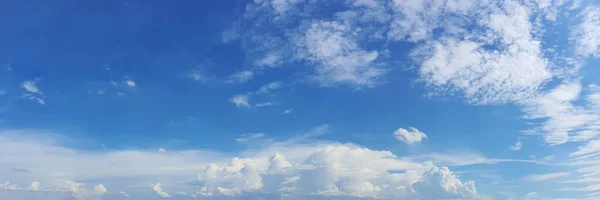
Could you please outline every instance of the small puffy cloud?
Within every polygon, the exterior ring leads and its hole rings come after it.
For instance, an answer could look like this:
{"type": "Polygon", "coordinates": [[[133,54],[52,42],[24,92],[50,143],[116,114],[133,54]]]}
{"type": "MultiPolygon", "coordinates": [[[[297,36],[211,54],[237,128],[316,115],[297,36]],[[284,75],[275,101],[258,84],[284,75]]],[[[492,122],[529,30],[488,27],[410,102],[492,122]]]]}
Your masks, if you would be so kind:
{"type": "Polygon", "coordinates": [[[409,127],[410,130],[405,130],[407,129],[401,128],[397,129],[394,133],[394,136],[399,140],[405,143],[410,144],[417,143],[421,142],[422,139],[426,139],[427,138],[426,134],[413,127],[409,127]]]}
{"type": "Polygon", "coordinates": [[[152,186],[153,191],[158,195],[161,197],[166,198],[170,197],[171,196],[160,187],[163,186],[159,183],[156,183],[156,184],[152,186]]]}
{"type": "Polygon", "coordinates": [[[523,178],[524,180],[534,182],[544,181],[557,178],[566,177],[570,175],[570,172],[558,172],[560,173],[555,173],[539,174],[529,175],[523,178]]]}
{"type": "Polygon", "coordinates": [[[104,95],[106,93],[105,90],[99,89],[101,90],[97,90],[96,93],[98,95],[104,95]]]}
{"type": "Polygon", "coordinates": [[[37,81],[33,80],[26,80],[28,81],[24,81],[20,86],[28,92],[33,93],[42,94],[42,93],[37,86],[37,81]]]}
{"type": "Polygon", "coordinates": [[[35,181],[33,182],[31,182],[29,189],[33,191],[35,191],[39,190],[40,184],[39,182],[35,181]]]}
{"type": "Polygon", "coordinates": [[[167,150],[163,148],[159,148],[158,151],[158,152],[162,153],[166,153],[167,151],[167,150]]]}
{"type": "Polygon", "coordinates": [[[213,76],[209,75],[207,75],[204,71],[200,70],[193,70],[183,75],[186,78],[192,79],[192,80],[200,82],[205,83],[213,79],[213,76]]]}
{"type": "Polygon", "coordinates": [[[118,194],[125,197],[129,197],[129,196],[126,192],[122,191],[119,191],[118,194]]]}
{"type": "Polygon", "coordinates": [[[516,151],[521,150],[522,146],[522,142],[520,140],[518,141],[514,144],[515,145],[509,147],[510,150],[516,151]]]}
{"type": "Polygon", "coordinates": [[[130,80],[126,80],[125,82],[127,86],[131,87],[135,87],[136,85],[136,83],[134,81],[130,80]]]}
{"type": "Polygon", "coordinates": [[[107,190],[104,185],[100,184],[99,184],[93,188],[95,193],[99,194],[103,194],[107,192],[107,190]]]}
{"type": "Polygon", "coordinates": [[[291,109],[287,109],[285,110],[280,114],[285,115],[290,114],[293,110],[294,109],[289,108],[291,109]]]}
{"type": "Polygon", "coordinates": [[[0,190],[16,190],[19,188],[15,185],[10,183],[12,182],[8,181],[5,181],[4,183],[0,183],[0,190]]]}
{"type": "Polygon", "coordinates": [[[256,92],[256,94],[264,94],[268,93],[273,90],[278,89],[282,87],[282,83],[280,82],[272,82],[270,83],[265,85],[259,88],[256,92]]]}
{"type": "Polygon", "coordinates": [[[244,107],[247,108],[251,107],[251,106],[248,101],[249,101],[249,95],[246,95],[240,94],[231,98],[229,101],[234,104],[238,107],[240,108],[244,107]]]}
{"type": "Polygon", "coordinates": [[[0,95],[3,95],[7,93],[7,91],[3,89],[0,89],[0,95]]]}
{"type": "Polygon", "coordinates": [[[228,80],[225,81],[225,83],[244,83],[250,80],[251,80],[254,75],[254,72],[249,70],[245,70],[243,71],[237,72],[233,74],[228,77],[228,80]]]}

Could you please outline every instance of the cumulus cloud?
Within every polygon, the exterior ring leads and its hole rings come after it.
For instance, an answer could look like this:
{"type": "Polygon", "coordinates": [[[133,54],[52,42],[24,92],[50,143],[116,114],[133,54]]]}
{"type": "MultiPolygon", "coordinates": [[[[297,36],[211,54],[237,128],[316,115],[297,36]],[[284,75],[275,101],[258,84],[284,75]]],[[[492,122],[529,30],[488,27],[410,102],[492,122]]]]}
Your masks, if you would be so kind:
{"type": "Polygon", "coordinates": [[[33,191],[35,191],[39,190],[40,184],[40,183],[36,181],[32,181],[34,182],[31,182],[29,189],[33,191]]]}
{"type": "Polygon", "coordinates": [[[125,82],[127,86],[131,87],[135,87],[136,85],[136,83],[134,81],[130,80],[126,80],[125,82]]]}
{"type": "Polygon", "coordinates": [[[98,185],[94,187],[94,192],[98,194],[103,194],[107,192],[107,190],[104,185],[100,184],[98,184],[98,185]]]}
{"type": "Polygon", "coordinates": [[[414,188],[422,199],[475,199],[477,196],[477,191],[475,188],[474,182],[470,181],[463,183],[454,175],[450,171],[447,167],[440,167],[442,168],[433,167],[425,173],[422,179],[418,182],[414,184],[414,188]]]}
{"type": "Polygon", "coordinates": [[[248,96],[250,95],[239,94],[241,95],[237,95],[231,98],[229,101],[234,104],[238,107],[240,108],[244,107],[247,108],[251,107],[250,103],[248,102],[250,97],[248,96]]]}
{"type": "Polygon", "coordinates": [[[425,133],[421,132],[417,129],[412,127],[409,127],[410,130],[405,130],[407,129],[401,128],[397,129],[394,133],[394,136],[399,140],[405,143],[410,144],[417,143],[421,142],[422,139],[426,139],[427,137],[425,133]]]}
{"type": "Polygon", "coordinates": [[[156,183],[156,184],[152,186],[152,189],[155,193],[161,197],[166,198],[170,197],[171,196],[160,187],[163,186],[159,183],[156,183]]]}
{"type": "Polygon", "coordinates": [[[5,181],[4,183],[0,184],[0,190],[17,190],[18,188],[15,184],[11,184],[11,182],[9,181],[5,181]]]}
{"type": "MultiPolygon", "coordinates": [[[[88,186],[89,183],[63,180],[91,180],[106,181],[115,186],[115,191],[124,188],[136,190],[133,185],[152,184],[152,190],[140,190],[133,194],[139,195],[145,191],[152,191],[161,197],[171,197],[162,186],[185,192],[190,196],[233,196],[241,198],[259,194],[280,195],[290,197],[341,197],[364,198],[395,199],[424,197],[427,187],[436,188],[431,179],[436,176],[444,186],[437,186],[436,190],[450,187],[453,183],[458,189],[438,190],[439,197],[467,195],[464,189],[470,189],[469,182],[457,185],[456,177],[437,173],[452,174],[445,168],[440,168],[435,173],[436,166],[430,162],[415,162],[405,158],[399,158],[388,151],[373,150],[350,144],[341,144],[323,141],[314,141],[305,143],[297,138],[282,142],[272,142],[262,148],[240,153],[244,157],[230,159],[230,154],[218,154],[199,150],[179,151],[166,154],[155,151],[130,151],[90,152],[67,148],[44,142],[53,140],[46,139],[8,136],[12,134],[4,133],[0,135],[0,156],[4,157],[0,163],[0,176],[12,178],[26,183],[31,177],[49,184],[49,191],[55,191],[79,198],[85,198],[102,193],[113,195],[102,185],[88,186]],[[38,166],[27,176],[7,172],[6,167],[28,168],[38,166]],[[19,160],[19,166],[6,166],[14,160],[19,160]],[[189,180],[191,185],[182,185],[181,180],[189,180]],[[25,157],[17,155],[29,155],[25,157]]],[[[11,183],[4,183],[2,188],[10,188],[11,183]]],[[[315,130],[304,135],[316,135],[315,130]]],[[[113,193],[121,195],[126,193],[113,193]]]]}

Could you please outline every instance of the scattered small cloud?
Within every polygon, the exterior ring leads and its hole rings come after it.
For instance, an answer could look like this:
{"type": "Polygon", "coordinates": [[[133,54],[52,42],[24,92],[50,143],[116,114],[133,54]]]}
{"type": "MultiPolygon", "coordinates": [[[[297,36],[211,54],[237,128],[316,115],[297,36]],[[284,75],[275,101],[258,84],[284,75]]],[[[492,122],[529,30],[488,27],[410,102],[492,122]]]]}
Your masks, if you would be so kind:
{"type": "Polygon", "coordinates": [[[514,144],[515,145],[509,147],[510,150],[516,151],[521,150],[522,146],[522,142],[520,140],[518,141],[514,144]]]}
{"type": "Polygon", "coordinates": [[[125,197],[129,197],[129,196],[126,192],[122,191],[119,191],[118,194],[125,197]]]}
{"type": "Polygon", "coordinates": [[[136,85],[137,84],[133,81],[131,80],[127,80],[124,82],[128,85],[127,86],[131,87],[135,87],[136,85]]]}
{"type": "Polygon", "coordinates": [[[421,132],[417,129],[412,127],[409,127],[410,131],[402,128],[397,129],[394,133],[394,136],[399,140],[405,143],[410,144],[417,143],[421,142],[422,139],[426,139],[427,137],[425,133],[421,132]]]}
{"type": "Polygon", "coordinates": [[[167,151],[167,150],[163,148],[159,148],[158,151],[158,152],[162,153],[166,153],[167,151]]]}
{"type": "Polygon", "coordinates": [[[99,184],[93,188],[95,193],[99,194],[103,194],[107,192],[107,190],[104,185],[100,184],[99,184]]]}
{"type": "Polygon", "coordinates": [[[244,107],[247,108],[251,107],[248,101],[249,101],[249,97],[248,95],[244,95],[240,94],[241,95],[237,95],[231,98],[229,101],[233,103],[238,107],[240,108],[244,107]]]}
{"type": "Polygon", "coordinates": [[[270,83],[265,85],[261,87],[257,90],[255,94],[264,94],[268,93],[273,90],[280,89],[282,87],[282,83],[280,82],[272,82],[270,83]]]}
{"type": "Polygon", "coordinates": [[[263,133],[245,133],[247,134],[243,134],[239,137],[235,139],[238,142],[248,142],[248,141],[260,139],[264,137],[266,135],[263,133]]]}
{"type": "Polygon", "coordinates": [[[264,102],[262,103],[258,103],[254,105],[257,107],[263,107],[275,105],[277,103],[271,102],[264,102]]]}
{"type": "Polygon", "coordinates": [[[156,184],[152,186],[153,191],[157,193],[156,194],[160,196],[160,197],[167,198],[171,196],[160,187],[163,186],[159,183],[156,183],[156,184]]]}
{"type": "Polygon", "coordinates": [[[119,85],[114,81],[109,81],[110,84],[114,86],[115,86],[119,85]]]}
{"type": "Polygon", "coordinates": [[[280,114],[285,115],[290,114],[293,110],[294,109],[287,109],[285,110],[280,114]]]}
{"type": "Polygon", "coordinates": [[[30,190],[34,191],[38,191],[40,186],[40,183],[36,181],[32,182],[31,183],[29,189],[30,190]]]}
{"type": "Polygon", "coordinates": [[[3,95],[7,93],[7,91],[3,89],[0,89],[0,95],[3,95]]]}
{"type": "Polygon", "coordinates": [[[251,80],[254,75],[254,72],[249,70],[245,70],[233,74],[229,76],[225,83],[244,83],[250,80],[251,80]]]}
{"type": "Polygon", "coordinates": [[[27,92],[32,93],[39,94],[43,94],[39,89],[36,84],[37,84],[37,81],[35,80],[26,80],[28,81],[24,81],[21,85],[21,87],[27,91],[27,92]]]}
{"type": "Polygon", "coordinates": [[[96,93],[98,95],[104,95],[105,93],[105,91],[101,89],[99,90],[97,90],[96,93]]]}
{"type": "Polygon", "coordinates": [[[4,64],[4,69],[7,71],[12,71],[12,68],[10,64],[4,64]]]}
{"type": "Polygon", "coordinates": [[[532,182],[546,181],[547,180],[559,178],[566,177],[570,175],[570,172],[558,172],[560,173],[556,173],[538,174],[530,175],[523,178],[524,180],[532,182]]]}

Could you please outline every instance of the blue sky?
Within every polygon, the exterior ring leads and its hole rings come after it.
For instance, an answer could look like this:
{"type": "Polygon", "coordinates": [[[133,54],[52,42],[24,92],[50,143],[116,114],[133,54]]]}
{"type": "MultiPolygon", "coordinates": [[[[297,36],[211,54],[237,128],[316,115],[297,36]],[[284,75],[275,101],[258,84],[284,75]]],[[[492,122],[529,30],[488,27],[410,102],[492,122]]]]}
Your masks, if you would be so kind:
{"type": "Polygon", "coordinates": [[[109,1],[87,2],[68,0],[29,2],[10,0],[1,3],[0,34],[0,175],[0,198],[18,199],[338,199],[595,199],[600,197],[600,71],[600,4],[590,0],[458,0],[345,0],[323,1],[293,0],[217,1],[109,1]]]}

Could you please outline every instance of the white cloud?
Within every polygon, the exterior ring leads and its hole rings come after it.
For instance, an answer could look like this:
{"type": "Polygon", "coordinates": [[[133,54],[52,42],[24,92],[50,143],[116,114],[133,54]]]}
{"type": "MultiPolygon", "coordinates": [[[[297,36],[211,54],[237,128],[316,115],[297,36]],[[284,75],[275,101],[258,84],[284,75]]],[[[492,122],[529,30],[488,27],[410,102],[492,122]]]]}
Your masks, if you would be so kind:
{"type": "Polygon", "coordinates": [[[248,141],[260,139],[264,137],[266,135],[263,133],[246,133],[248,134],[243,134],[239,137],[235,139],[238,142],[248,142],[248,141]]]}
{"type": "Polygon", "coordinates": [[[448,168],[444,167],[438,168],[434,167],[425,173],[423,178],[419,182],[415,183],[413,187],[420,195],[421,199],[475,199],[477,196],[477,191],[475,188],[474,182],[470,181],[463,183],[454,175],[450,171],[448,168]]]}
{"type": "Polygon", "coordinates": [[[98,185],[94,187],[94,192],[98,194],[103,194],[107,192],[107,190],[104,185],[100,184],[98,184],[98,185]]]}
{"type": "MultiPolygon", "coordinates": [[[[238,196],[251,195],[259,193],[287,196],[343,197],[393,199],[413,199],[426,195],[427,188],[434,189],[439,197],[463,195],[468,193],[470,188],[469,182],[462,183],[445,168],[437,168],[430,162],[414,162],[404,158],[399,158],[390,152],[373,150],[350,144],[341,144],[324,141],[293,139],[282,142],[273,142],[262,148],[240,153],[245,157],[230,159],[230,153],[224,154],[198,150],[178,151],[165,154],[155,151],[124,151],[90,152],[57,146],[59,142],[54,139],[27,136],[22,133],[5,133],[0,133],[0,176],[26,182],[33,178],[44,183],[55,183],[48,186],[49,191],[57,191],[80,199],[97,195],[97,191],[103,191],[100,186],[89,188],[88,184],[65,180],[90,180],[106,182],[117,190],[125,188],[135,191],[136,196],[150,190],[131,187],[138,185],[151,185],[156,195],[163,197],[170,196],[157,181],[175,190],[185,192],[190,195],[215,196],[238,196]],[[36,168],[26,176],[9,172],[12,167],[27,169],[36,168]],[[187,180],[191,181],[196,176],[196,182],[192,185],[180,185],[187,180]],[[432,179],[440,180],[441,186],[434,186],[432,179]],[[458,189],[443,189],[451,186],[458,189]],[[226,160],[231,160],[228,165],[226,160]]],[[[316,135],[321,131],[321,127],[304,135],[316,135]]],[[[106,191],[107,196],[113,194],[106,191]]]]}
{"type": "Polygon", "coordinates": [[[410,131],[402,128],[397,129],[394,133],[394,136],[399,140],[405,143],[410,144],[417,143],[421,142],[422,139],[426,139],[427,137],[425,133],[421,132],[417,129],[412,127],[409,127],[410,131]]]}
{"type": "Polygon", "coordinates": [[[127,86],[131,87],[135,87],[136,85],[136,83],[134,81],[130,80],[126,80],[125,82],[127,86]]]}
{"type": "Polygon", "coordinates": [[[264,102],[262,103],[258,103],[254,105],[257,107],[263,107],[275,105],[277,103],[271,102],[264,102]]]}
{"type": "Polygon", "coordinates": [[[103,90],[97,90],[96,94],[99,95],[104,95],[105,93],[105,91],[103,90]]]}
{"type": "Polygon", "coordinates": [[[385,70],[378,67],[375,62],[379,54],[377,51],[368,51],[361,48],[359,44],[353,37],[356,29],[347,24],[335,21],[317,21],[312,23],[302,36],[296,39],[298,47],[303,51],[298,54],[305,56],[302,58],[312,62],[317,63],[316,74],[312,79],[322,86],[334,86],[340,84],[348,84],[356,88],[372,87],[380,82],[380,77],[385,74],[385,70]]]}
{"type": "Polygon", "coordinates": [[[280,114],[285,115],[290,114],[293,110],[294,109],[289,108],[291,109],[287,109],[285,110],[280,114]]]}
{"type": "Polygon", "coordinates": [[[239,95],[237,95],[231,98],[229,101],[234,104],[238,107],[240,108],[244,107],[248,108],[251,107],[251,106],[248,101],[249,101],[249,95],[245,95],[241,94],[239,95]]]}
{"type": "Polygon", "coordinates": [[[8,181],[5,181],[2,185],[0,182],[0,190],[16,190],[19,188],[15,185],[10,183],[12,182],[8,181]]]}
{"type": "Polygon", "coordinates": [[[580,24],[573,29],[571,35],[570,39],[575,45],[575,50],[579,55],[586,56],[593,56],[597,57],[600,56],[600,32],[598,31],[600,28],[600,7],[594,6],[589,7],[585,8],[581,15],[583,19],[580,24]]]}
{"type": "Polygon", "coordinates": [[[514,144],[515,145],[509,147],[510,150],[516,151],[521,150],[522,146],[522,142],[520,140],[518,141],[514,144]]]}
{"type": "Polygon", "coordinates": [[[282,87],[282,83],[280,82],[272,82],[270,83],[260,87],[256,92],[256,94],[264,94],[268,93],[273,90],[280,89],[282,87]]]}
{"type": "Polygon", "coordinates": [[[159,148],[158,151],[158,152],[162,153],[166,153],[167,151],[167,150],[163,148],[159,148]]]}
{"type": "Polygon", "coordinates": [[[156,183],[156,184],[152,186],[153,191],[158,195],[161,197],[166,198],[170,197],[171,196],[160,187],[163,186],[159,183],[156,183]]]}
{"type": "Polygon", "coordinates": [[[581,106],[573,104],[580,98],[582,87],[577,81],[572,83],[564,83],[547,92],[544,93],[535,98],[523,102],[526,115],[528,119],[540,119],[544,120],[541,125],[529,131],[529,132],[543,135],[546,143],[553,145],[559,145],[571,141],[586,141],[596,137],[600,134],[600,109],[596,108],[593,100],[600,92],[594,89],[595,87],[591,85],[586,100],[592,100],[581,106]]]}
{"type": "Polygon", "coordinates": [[[201,82],[205,83],[212,79],[212,77],[208,75],[204,72],[200,70],[193,70],[184,75],[184,77],[191,79],[195,81],[201,82]]]}
{"type": "Polygon", "coordinates": [[[570,173],[568,172],[560,172],[558,173],[539,174],[531,175],[529,175],[523,178],[524,180],[534,182],[545,181],[558,178],[566,177],[570,175],[570,173]]]}
{"type": "Polygon", "coordinates": [[[33,80],[26,80],[28,81],[24,81],[20,86],[28,92],[33,93],[42,94],[42,93],[37,86],[37,81],[33,80]]]}
{"type": "Polygon", "coordinates": [[[250,80],[251,80],[254,75],[254,72],[249,70],[245,70],[243,71],[237,72],[233,74],[228,77],[228,80],[225,81],[225,83],[244,83],[250,80]]]}
{"type": "Polygon", "coordinates": [[[7,93],[7,91],[3,89],[0,89],[0,95],[3,95],[7,93]]]}
{"type": "Polygon", "coordinates": [[[36,181],[32,181],[34,182],[31,182],[29,189],[33,191],[35,191],[39,190],[40,184],[40,183],[36,181]]]}
{"type": "Polygon", "coordinates": [[[129,196],[126,192],[122,191],[119,191],[118,194],[125,197],[129,197],[129,196]]]}

